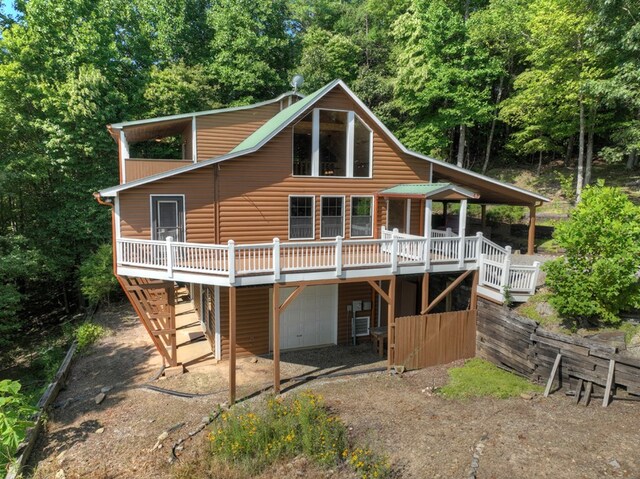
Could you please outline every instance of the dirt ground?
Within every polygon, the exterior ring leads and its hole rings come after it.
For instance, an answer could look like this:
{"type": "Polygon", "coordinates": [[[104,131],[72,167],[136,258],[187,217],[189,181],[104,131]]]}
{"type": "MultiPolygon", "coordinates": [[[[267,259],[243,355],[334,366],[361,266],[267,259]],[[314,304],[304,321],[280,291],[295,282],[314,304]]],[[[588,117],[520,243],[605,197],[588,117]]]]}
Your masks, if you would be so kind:
{"type": "MultiPolygon", "coordinates": [[[[407,373],[400,377],[379,372],[333,377],[321,376],[379,367],[382,363],[365,346],[300,352],[283,357],[283,378],[312,373],[321,377],[311,381],[290,383],[290,392],[310,388],[324,396],[329,406],[346,422],[354,439],[361,445],[368,445],[390,458],[397,478],[468,478],[474,452],[480,453],[477,478],[598,478],[607,477],[640,478],[640,403],[614,401],[606,410],[595,400],[588,408],[574,405],[571,399],[559,393],[547,398],[499,400],[487,399],[456,401],[443,399],[431,391],[447,382],[448,365],[407,373]]],[[[170,478],[176,467],[169,464],[170,446],[196,428],[209,413],[227,399],[226,364],[201,366],[182,376],[154,381],[161,362],[144,330],[126,305],[98,314],[98,321],[114,331],[74,362],[67,389],[60,394],[29,463],[39,478],[170,478]],[[193,398],[176,397],[144,388],[147,383],[165,389],[201,394],[193,398]],[[103,387],[110,388],[99,406],[94,399],[103,387]],[[154,448],[160,435],[171,429],[161,448],[154,448]]],[[[269,358],[238,361],[238,395],[242,397],[269,384],[272,370],[269,358]]],[[[309,471],[296,463],[276,466],[270,477],[300,477],[300,472],[308,478],[344,477],[345,471],[309,471]]],[[[186,442],[180,459],[183,463],[206,448],[203,433],[186,442]]]]}

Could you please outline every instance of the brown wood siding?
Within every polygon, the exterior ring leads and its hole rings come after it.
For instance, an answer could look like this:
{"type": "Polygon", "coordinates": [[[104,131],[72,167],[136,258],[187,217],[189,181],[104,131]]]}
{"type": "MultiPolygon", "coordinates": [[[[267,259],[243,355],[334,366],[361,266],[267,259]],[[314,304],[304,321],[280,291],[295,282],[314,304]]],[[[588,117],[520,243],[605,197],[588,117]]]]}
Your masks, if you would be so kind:
{"type": "MultiPolygon", "coordinates": [[[[236,349],[238,357],[269,354],[269,287],[258,287],[256,288],[237,288],[237,307],[236,338],[237,344],[236,349]]],[[[220,317],[222,359],[228,359],[229,349],[229,288],[220,287],[220,317]]]]}
{"type": "Polygon", "coordinates": [[[162,160],[140,159],[130,159],[125,161],[125,169],[127,183],[137,179],[147,177],[159,173],[172,170],[193,163],[189,160],[162,160]]]}
{"type": "MultiPolygon", "coordinates": [[[[403,157],[389,142],[385,141],[370,119],[366,118],[353,102],[341,92],[332,92],[318,103],[318,107],[329,108],[354,109],[374,131],[374,145],[373,178],[291,177],[292,137],[292,128],[288,127],[256,153],[228,161],[220,164],[220,242],[225,242],[232,238],[239,243],[271,241],[275,237],[288,241],[288,195],[315,195],[316,239],[320,239],[320,195],[346,195],[345,208],[345,237],[349,238],[350,226],[350,195],[371,195],[385,188],[401,183],[428,181],[429,163],[412,157],[403,157]]],[[[379,222],[377,228],[384,224],[379,222]]]]}
{"type": "Polygon", "coordinates": [[[421,212],[422,208],[421,206],[422,202],[418,199],[413,198],[411,202],[410,221],[410,229],[409,233],[416,235],[422,235],[422,231],[420,230],[421,220],[421,212]]]}
{"type": "Polygon", "coordinates": [[[147,184],[121,192],[119,196],[121,236],[128,238],[151,239],[150,212],[150,195],[155,194],[178,195],[185,194],[185,200],[187,241],[197,243],[215,243],[213,179],[213,167],[205,167],[197,170],[147,184]]]}
{"type": "MultiPolygon", "coordinates": [[[[346,283],[338,285],[338,344],[351,344],[351,331],[352,325],[351,314],[347,310],[347,306],[354,301],[372,301],[372,289],[368,283],[346,283]]],[[[361,311],[357,316],[370,316],[370,324],[372,328],[375,324],[373,311],[361,311]]]]}
{"type": "Polygon", "coordinates": [[[268,120],[280,111],[280,102],[246,110],[202,116],[196,117],[197,141],[197,151],[198,161],[204,160],[225,154],[231,150],[268,120]]]}

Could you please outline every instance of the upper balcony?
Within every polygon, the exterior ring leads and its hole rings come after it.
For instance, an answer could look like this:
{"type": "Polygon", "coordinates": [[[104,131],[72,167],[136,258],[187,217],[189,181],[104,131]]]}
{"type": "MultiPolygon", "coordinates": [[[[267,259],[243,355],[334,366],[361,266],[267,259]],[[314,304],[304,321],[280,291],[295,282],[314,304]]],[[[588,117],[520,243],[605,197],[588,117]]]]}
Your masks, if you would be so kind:
{"type": "Polygon", "coordinates": [[[227,244],[219,245],[176,242],[169,238],[165,241],[144,240],[121,238],[117,239],[117,271],[122,275],[226,286],[241,286],[343,279],[387,277],[391,275],[420,274],[427,272],[439,273],[479,269],[478,290],[500,302],[507,292],[513,301],[523,301],[535,291],[539,268],[538,262],[531,265],[512,265],[510,248],[501,247],[487,239],[480,233],[474,236],[452,236],[450,232],[434,230],[430,238],[389,231],[382,228],[381,239],[361,240],[343,240],[339,237],[330,241],[296,242],[280,242],[277,237],[271,243],[255,244],[236,244],[231,239],[227,244]]]}

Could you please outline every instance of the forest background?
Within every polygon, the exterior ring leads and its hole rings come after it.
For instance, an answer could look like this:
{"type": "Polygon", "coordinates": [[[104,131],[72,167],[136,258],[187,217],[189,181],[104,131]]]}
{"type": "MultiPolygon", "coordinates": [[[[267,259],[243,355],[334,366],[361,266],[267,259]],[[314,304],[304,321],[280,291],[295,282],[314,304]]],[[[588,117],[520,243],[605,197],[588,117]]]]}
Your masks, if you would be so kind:
{"type": "Polygon", "coordinates": [[[524,168],[539,173],[544,166],[560,160],[574,171],[568,184],[578,200],[583,186],[592,182],[594,160],[624,170],[637,168],[640,145],[640,1],[636,0],[50,0],[22,0],[0,6],[0,100],[0,347],[5,348],[18,334],[34,327],[42,329],[55,311],[71,312],[84,304],[79,285],[79,266],[111,239],[110,211],[93,200],[92,192],[117,183],[117,147],[105,128],[108,123],[251,103],[272,98],[287,90],[293,74],[304,75],[303,94],[341,77],[409,148],[480,172],[498,168],[524,168]]]}

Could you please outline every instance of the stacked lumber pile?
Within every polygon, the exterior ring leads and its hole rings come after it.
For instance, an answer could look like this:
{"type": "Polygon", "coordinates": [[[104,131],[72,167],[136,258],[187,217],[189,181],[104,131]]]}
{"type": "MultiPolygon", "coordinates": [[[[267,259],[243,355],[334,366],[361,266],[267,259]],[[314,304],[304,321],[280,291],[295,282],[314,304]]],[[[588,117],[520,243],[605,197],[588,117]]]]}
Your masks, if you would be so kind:
{"type": "Polygon", "coordinates": [[[542,328],[535,322],[521,317],[505,307],[481,300],[478,306],[477,337],[477,355],[498,365],[512,370],[535,381],[544,383],[549,378],[557,355],[561,355],[559,375],[561,385],[566,386],[581,380],[604,388],[607,383],[610,361],[614,360],[614,386],[625,388],[627,393],[640,396],[640,359],[632,358],[619,353],[616,346],[584,338],[553,333],[542,328]]]}

